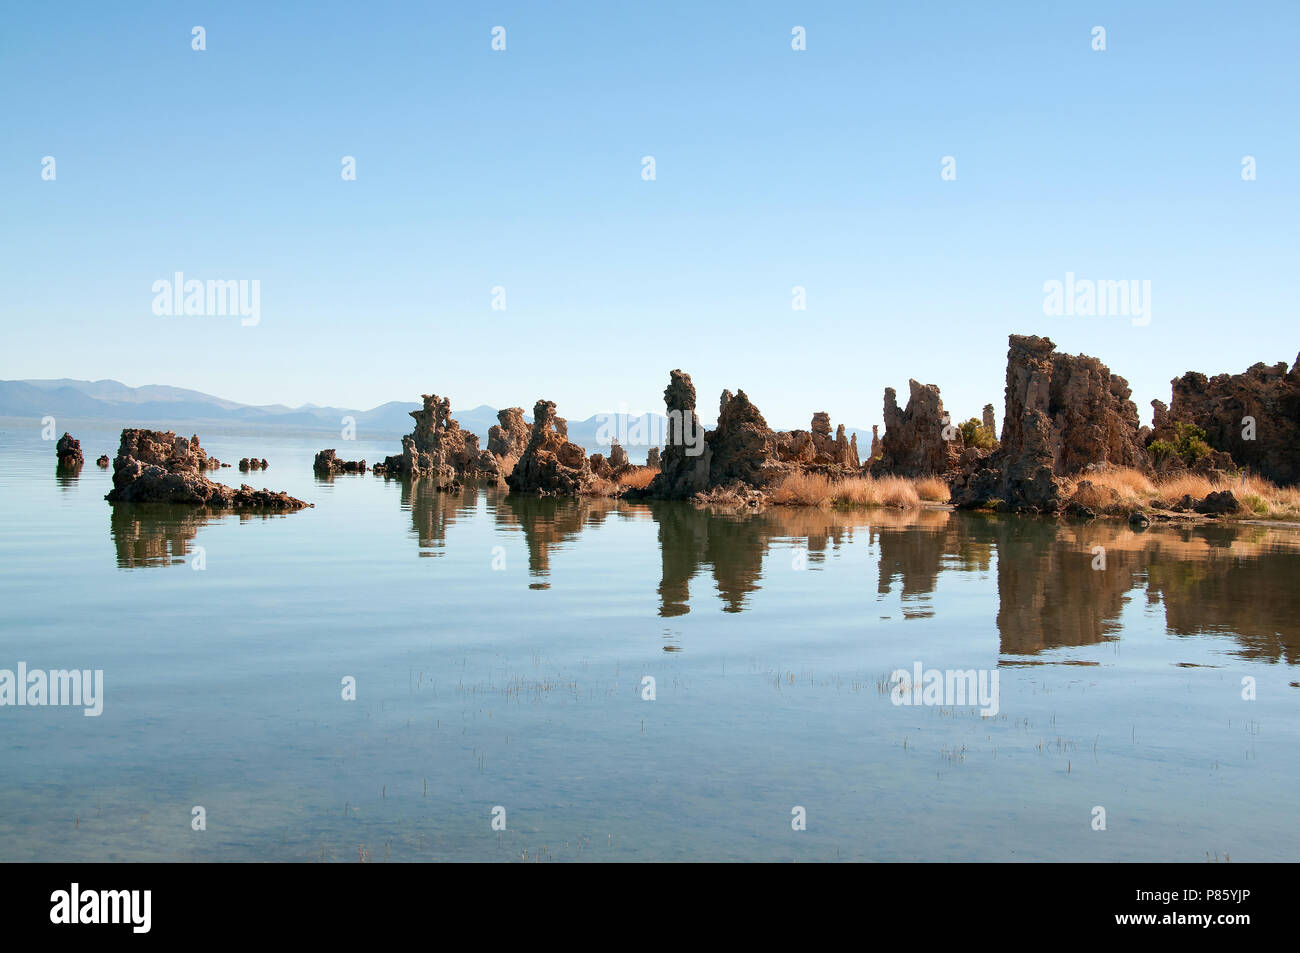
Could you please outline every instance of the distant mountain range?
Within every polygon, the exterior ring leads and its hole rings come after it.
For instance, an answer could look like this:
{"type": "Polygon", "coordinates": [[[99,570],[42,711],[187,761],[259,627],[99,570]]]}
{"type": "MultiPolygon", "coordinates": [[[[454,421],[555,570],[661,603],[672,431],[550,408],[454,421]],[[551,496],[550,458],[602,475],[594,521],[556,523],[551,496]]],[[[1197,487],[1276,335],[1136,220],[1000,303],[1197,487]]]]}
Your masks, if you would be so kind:
{"type": "MultiPolygon", "coordinates": [[[[45,416],[110,420],[145,427],[202,432],[197,425],[208,423],[257,429],[266,428],[339,434],[346,416],[354,419],[358,436],[365,438],[403,435],[412,431],[414,424],[409,412],[421,409],[420,403],[392,401],[367,410],[305,404],[296,408],[283,405],[247,405],[193,390],[163,385],[131,387],[114,380],[91,381],[59,379],[0,381],[0,416],[38,419],[45,416]]],[[[663,445],[667,419],[661,415],[628,416],[620,420],[610,414],[598,414],[581,421],[568,420],[569,439],[591,452],[607,445],[610,430],[627,446],[633,459],[643,459],[646,445],[663,445]],[[638,433],[643,436],[638,453],[638,433]],[[620,436],[616,427],[625,428],[620,436]]],[[[482,446],[486,446],[488,429],[497,422],[497,409],[486,405],[461,410],[453,405],[452,415],[463,428],[478,435],[482,446]]],[[[871,431],[849,428],[849,434],[858,433],[860,454],[865,458],[870,448],[871,431]]]]}

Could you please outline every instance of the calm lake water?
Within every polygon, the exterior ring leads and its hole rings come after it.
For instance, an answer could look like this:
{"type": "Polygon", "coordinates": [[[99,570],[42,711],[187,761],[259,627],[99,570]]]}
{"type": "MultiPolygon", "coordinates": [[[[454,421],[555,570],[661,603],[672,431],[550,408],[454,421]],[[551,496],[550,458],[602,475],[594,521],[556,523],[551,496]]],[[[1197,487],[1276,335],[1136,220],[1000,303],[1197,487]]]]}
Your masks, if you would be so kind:
{"type": "Polygon", "coordinates": [[[1300,531],[1255,525],[1133,530],[1119,523],[1059,523],[943,512],[773,510],[736,516],[676,505],[526,498],[469,486],[460,496],[367,474],[315,479],[311,455],[325,445],[374,463],[398,444],[202,433],[204,447],[222,459],[267,457],[267,473],[217,472],[215,479],[288,490],[316,508],[280,516],[204,515],[185,508],[109,507],[110,476],[93,458],[117,450],[117,431],[75,427],[88,463],[76,478],[56,477],[54,452],[35,424],[9,422],[0,432],[0,669],[103,669],[104,709],[97,719],[70,707],[0,707],[0,860],[135,861],[737,860],[742,861],[1295,860],[1300,853],[1296,790],[1300,789],[1300,531]],[[997,672],[999,712],[984,718],[975,704],[894,705],[889,674],[914,668],[997,672]],[[191,830],[193,807],[205,808],[207,830],[191,830]],[[493,830],[493,807],[505,808],[506,831],[493,830]],[[346,676],[356,678],[356,701],[342,699],[346,676]],[[793,830],[794,809],[804,809],[807,829],[793,830]]]}

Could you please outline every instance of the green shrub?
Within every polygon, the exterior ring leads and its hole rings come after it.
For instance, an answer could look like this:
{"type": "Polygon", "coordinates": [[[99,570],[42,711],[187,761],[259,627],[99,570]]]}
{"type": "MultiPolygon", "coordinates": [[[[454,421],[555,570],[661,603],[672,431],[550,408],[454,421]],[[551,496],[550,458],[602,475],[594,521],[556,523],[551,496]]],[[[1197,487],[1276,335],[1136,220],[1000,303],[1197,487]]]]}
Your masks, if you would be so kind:
{"type": "Polygon", "coordinates": [[[971,418],[966,422],[959,424],[965,446],[981,449],[992,449],[996,442],[996,438],[991,431],[975,418],[971,418]]]}
{"type": "Polygon", "coordinates": [[[1147,450],[1153,462],[1158,465],[1165,459],[1175,455],[1186,465],[1190,466],[1214,452],[1206,440],[1206,434],[1203,429],[1192,424],[1180,422],[1175,425],[1175,440],[1156,440],[1147,446],[1147,450]]]}
{"type": "Polygon", "coordinates": [[[1173,442],[1161,439],[1154,441],[1147,446],[1148,453],[1153,463],[1158,465],[1168,458],[1177,453],[1177,448],[1173,442]]]}

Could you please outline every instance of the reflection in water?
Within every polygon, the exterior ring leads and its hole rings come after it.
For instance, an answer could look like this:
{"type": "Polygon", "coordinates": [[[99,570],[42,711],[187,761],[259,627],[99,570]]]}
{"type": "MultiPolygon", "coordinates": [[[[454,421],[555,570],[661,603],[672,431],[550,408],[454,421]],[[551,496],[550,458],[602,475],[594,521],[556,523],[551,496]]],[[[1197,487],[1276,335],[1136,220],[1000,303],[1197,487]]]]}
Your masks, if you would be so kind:
{"type": "Polygon", "coordinates": [[[222,510],[178,504],[117,503],[110,507],[110,530],[116,552],[118,568],[139,568],[183,564],[193,552],[192,544],[200,528],[212,522],[223,519],[237,519],[241,522],[257,519],[270,519],[280,514],[243,509],[237,510],[222,510]]]}
{"type": "Polygon", "coordinates": [[[528,553],[529,573],[536,580],[529,585],[534,589],[549,589],[549,559],[551,550],[576,537],[585,526],[599,526],[610,513],[619,508],[619,504],[604,498],[582,497],[577,499],[511,494],[497,499],[493,512],[497,525],[504,527],[517,527],[523,532],[528,553]]]}
{"type": "Polygon", "coordinates": [[[710,567],[726,612],[743,612],[749,594],[759,589],[763,560],[774,541],[789,542],[794,550],[801,542],[809,569],[824,560],[829,547],[835,549],[852,537],[853,529],[868,524],[866,511],[825,510],[812,508],[771,508],[758,513],[709,508],[700,509],[679,503],[655,502],[649,508],[658,525],[663,570],[659,591],[661,602],[659,614],[668,618],[690,612],[690,581],[706,564],[710,567]]]}
{"type": "Polygon", "coordinates": [[[191,544],[200,528],[217,517],[218,513],[207,509],[169,504],[122,504],[110,506],[110,529],[116,550],[118,568],[134,568],[169,565],[184,562],[191,550],[191,544]]]}
{"type": "Polygon", "coordinates": [[[57,483],[61,490],[66,492],[77,484],[82,469],[80,466],[68,468],[61,466],[56,466],[55,474],[57,483]]]}
{"type": "Polygon", "coordinates": [[[402,508],[411,512],[413,530],[418,542],[420,556],[443,556],[447,530],[460,516],[473,513],[477,508],[480,488],[472,484],[466,485],[459,493],[439,492],[439,482],[433,478],[407,478],[396,479],[401,487],[400,495],[402,508]]]}
{"type": "MultiPolygon", "coordinates": [[[[604,500],[504,495],[489,490],[488,504],[499,526],[517,526],[526,537],[532,588],[549,587],[549,552],[614,514],[626,518],[652,518],[657,524],[662,573],[658,589],[661,617],[681,616],[691,611],[691,583],[701,571],[710,569],[724,612],[744,612],[761,584],[765,558],[776,544],[795,553],[804,549],[809,570],[861,533],[877,548],[877,594],[898,593],[905,619],[933,617],[944,574],[982,578],[997,594],[996,622],[1002,655],[1027,656],[1058,648],[1090,646],[1119,638],[1124,607],[1141,592],[1148,607],[1163,605],[1168,632],[1179,635],[1227,634],[1241,642],[1244,655],[1294,663],[1300,655],[1300,591],[1293,584],[1300,552],[1300,531],[1287,527],[1205,524],[1137,530],[1117,521],[1055,521],[926,510],[771,508],[758,512],[721,510],[668,502],[632,504],[604,500]]],[[[430,492],[426,538],[441,540],[447,524],[467,507],[456,498],[430,492]]]]}

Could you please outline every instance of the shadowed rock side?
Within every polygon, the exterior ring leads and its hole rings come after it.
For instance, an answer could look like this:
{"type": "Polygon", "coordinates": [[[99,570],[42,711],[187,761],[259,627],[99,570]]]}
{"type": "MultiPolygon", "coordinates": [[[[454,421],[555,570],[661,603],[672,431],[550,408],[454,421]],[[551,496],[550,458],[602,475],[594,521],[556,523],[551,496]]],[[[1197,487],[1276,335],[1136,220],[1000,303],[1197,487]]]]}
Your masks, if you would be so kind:
{"type": "Polygon", "coordinates": [[[1175,440],[1177,423],[1191,424],[1204,430],[1208,444],[1216,451],[1229,454],[1234,462],[1282,485],[1300,483],[1300,356],[1289,370],[1284,362],[1271,366],[1257,363],[1241,374],[1221,374],[1210,377],[1194,371],[1172,380],[1172,401],[1167,410],[1161,401],[1152,401],[1155,412],[1152,440],[1175,440]],[[1254,418],[1253,430],[1247,419],[1254,418]]]}
{"type": "Polygon", "coordinates": [[[245,484],[237,490],[208,479],[204,473],[209,467],[207,455],[200,446],[197,436],[187,439],[174,433],[137,429],[123,429],[118,454],[114,460],[113,489],[105,498],[111,503],[177,503],[207,506],[218,509],[248,507],[284,510],[298,509],[312,505],[282,492],[255,489],[245,484]]]}
{"type": "Polygon", "coordinates": [[[652,498],[673,499],[684,499],[708,489],[712,454],[696,412],[696,392],[689,374],[675,368],[670,374],[670,381],[664,392],[668,426],[666,446],[660,456],[659,472],[641,495],[652,498]]]}
{"type": "Polygon", "coordinates": [[[726,486],[737,482],[752,487],[764,487],[791,469],[775,460],[775,435],[759,410],[741,389],[734,394],[725,389],[720,396],[718,424],[715,430],[706,433],[705,438],[710,450],[709,484],[715,487],[726,486]]]}
{"type": "Polygon", "coordinates": [[[1151,468],[1144,448],[1146,434],[1140,426],[1128,383],[1092,356],[1055,354],[1055,346],[1047,337],[1012,335],[1009,344],[1003,432],[998,449],[990,453],[969,450],[961,456],[961,469],[950,477],[954,503],[964,506],[980,505],[996,500],[1013,511],[1059,512],[1063,505],[1058,477],[1079,473],[1091,466],[1131,467],[1148,472],[1151,468]]]}
{"type": "Polygon", "coordinates": [[[402,438],[402,454],[388,456],[383,463],[375,465],[373,472],[406,476],[432,476],[445,481],[478,474],[481,455],[477,435],[461,429],[457,421],[451,418],[450,400],[435,395],[422,395],[423,405],[421,410],[409,412],[416,424],[413,433],[402,438]]]}
{"type": "Polygon", "coordinates": [[[314,471],[320,475],[330,475],[342,473],[364,473],[367,469],[367,463],[364,459],[359,461],[346,461],[338,459],[336,449],[324,449],[315,455],[313,466],[314,471]]]}
{"type": "Polygon", "coordinates": [[[557,418],[555,402],[540,400],[535,404],[533,430],[528,444],[513,470],[505,479],[513,491],[534,493],[575,495],[587,491],[595,478],[583,448],[568,441],[566,427],[562,418],[557,418]]]}
{"type": "Polygon", "coordinates": [[[923,385],[914,380],[909,380],[910,393],[906,408],[899,409],[894,388],[886,388],[884,399],[884,416],[885,434],[880,443],[880,458],[872,464],[872,474],[920,477],[946,473],[957,465],[964,445],[961,433],[945,413],[938,386],[923,385]]]}
{"type": "Polygon", "coordinates": [[[66,431],[56,444],[57,467],[61,470],[68,471],[78,470],[84,465],[84,459],[79,440],[72,437],[66,431]]]}

